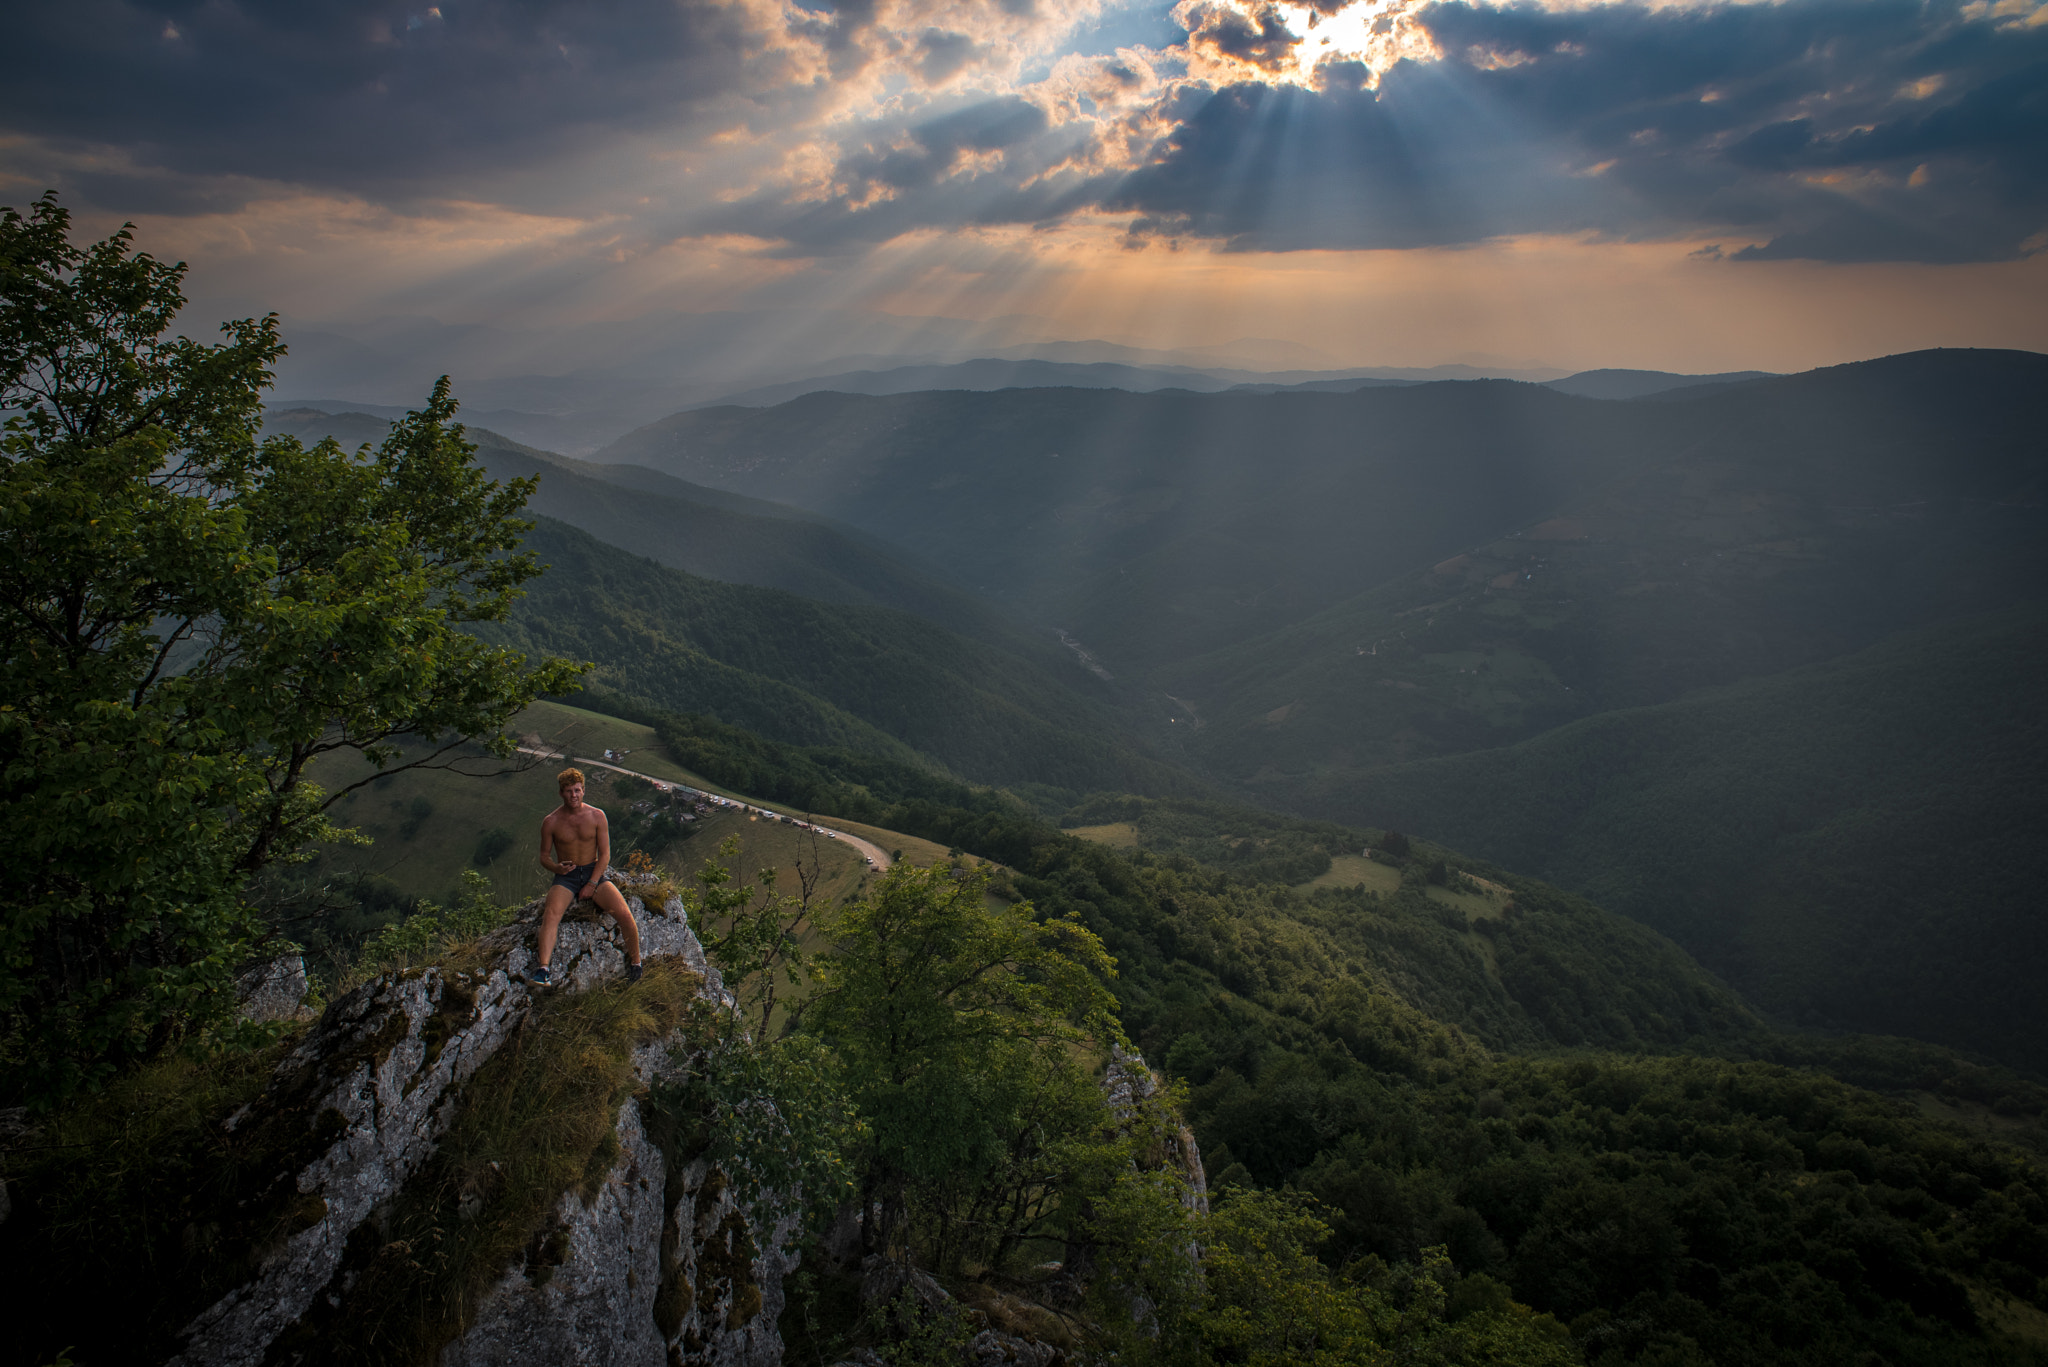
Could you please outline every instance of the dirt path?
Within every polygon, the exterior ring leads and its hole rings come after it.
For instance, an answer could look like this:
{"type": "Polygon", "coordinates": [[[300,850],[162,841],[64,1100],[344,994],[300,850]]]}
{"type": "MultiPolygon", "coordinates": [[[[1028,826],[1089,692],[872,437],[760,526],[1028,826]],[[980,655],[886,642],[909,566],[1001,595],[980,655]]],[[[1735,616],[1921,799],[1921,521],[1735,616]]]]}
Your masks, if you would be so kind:
{"type": "MultiPolygon", "coordinates": [[[[562,751],[520,746],[517,752],[551,760],[566,760],[570,763],[598,768],[637,778],[668,788],[680,788],[687,792],[699,794],[716,805],[724,805],[748,813],[763,816],[779,817],[783,814],[737,799],[706,792],[672,780],[633,771],[613,762],[569,755],[562,751]]],[[[813,823],[821,834],[846,843],[862,853],[878,871],[886,871],[893,863],[891,856],[877,845],[847,832],[835,830],[821,823],[813,823]]]]}

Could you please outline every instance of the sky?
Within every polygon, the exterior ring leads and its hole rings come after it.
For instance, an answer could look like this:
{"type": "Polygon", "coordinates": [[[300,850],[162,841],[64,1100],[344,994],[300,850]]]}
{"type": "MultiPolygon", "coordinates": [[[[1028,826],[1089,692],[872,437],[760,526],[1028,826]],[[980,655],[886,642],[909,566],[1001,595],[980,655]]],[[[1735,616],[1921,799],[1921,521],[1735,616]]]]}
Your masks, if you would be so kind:
{"type": "Polygon", "coordinates": [[[703,314],[754,320],[750,357],[827,336],[903,351],[921,319],[949,320],[948,347],[1091,338],[1166,350],[1262,340],[1260,355],[1328,366],[1486,364],[1787,370],[1936,345],[2048,348],[2048,0],[1781,0],[1777,3],[1391,0],[447,0],[437,4],[70,1],[12,8],[10,78],[0,85],[0,203],[21,207],[51,188],[93,234],[132,221],[146,251],[189,262],[194,311],[213,318],[277,310],[288,332],[462,328],[498,365],[549,373],[617,360],[621,342],[703,314]],[[819,331],[820,316],[879,325],[819,331]]]}

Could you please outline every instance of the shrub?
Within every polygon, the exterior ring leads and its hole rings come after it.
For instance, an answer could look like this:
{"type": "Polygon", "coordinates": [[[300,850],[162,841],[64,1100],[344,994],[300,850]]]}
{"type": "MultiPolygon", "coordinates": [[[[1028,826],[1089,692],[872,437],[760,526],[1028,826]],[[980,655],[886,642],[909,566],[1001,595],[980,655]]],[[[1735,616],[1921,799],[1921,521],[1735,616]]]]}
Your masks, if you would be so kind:
{"type": "Polygon", "coordinates": [[[433,814],[435,810],[434,804],[427,797],[421,796],[413,799],[404,810],[404,814],[398,829],[399,838],[408,842],[414,839],[423,825],[433,814]]]}
{"type": "Polygon", "coordinates": [[[516,842],[516,837],[503,827],[494,827],[484,832],[479,839],[472,856],[471,862],[479,867],[487,867],[509,850],[516,842]]]}
{"type": "Polygon", "coordinates": [[[472,870],[463,870],[463,886],[453,907],[445,909],[430,901],[421,900],[412,915],[382,928],[366,941],[354,976],[358,980],[374,973],[412,968],[443,956],[451,945],[473,940],[509,920],[513,909],[497,903],[484,876],[472,870]]]}

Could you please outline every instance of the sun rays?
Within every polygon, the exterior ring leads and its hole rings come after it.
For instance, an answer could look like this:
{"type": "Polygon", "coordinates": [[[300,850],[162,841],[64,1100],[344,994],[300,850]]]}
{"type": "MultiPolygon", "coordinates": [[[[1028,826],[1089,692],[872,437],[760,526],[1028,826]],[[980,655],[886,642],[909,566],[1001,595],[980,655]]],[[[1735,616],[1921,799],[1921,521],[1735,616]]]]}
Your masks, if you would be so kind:
{"type": "MultiPolygon", "coordinates": [[[[338,325],[402,313],[539,336],[665,313],[760,315],[716,363],[772,367],[818,338],[798,317],[881,310],[870,353],[924,345],[915,318],[956,318],[992,348],[1059,334],[1158,348],[1280,336],[1370,364],[1427,364],[1477,350],[1590,366],[1638,358],[1675,368],[1783,368],[1952,340],[2048,347],[2048,190],[2038,164],[2038,91],[2048,76],[2048,5],[2041,0],[1931,0],[1918,7],[1803,0],[1756,4],[1373,0],[890,0],[834,6],[789,0],[676,0],[654,17],[562,9],[541,39],[508,27],[492,44],[463,46],[473,7],[378,36],[181,16],[175,41],[99,52],[84,29],[34,29],[72,84],[18,94],[64,124],[0,123],[0,174],[21,202],[55,184],[96,228],[133,219],[194,265],[191,287],[224,315],[273,306],[338,325]],[[221,118],[209,95],[257,53],[282,84],[263,127],[221,118]],[[503,122],[467,118],[520,89],[503,122]],[[122,117],[124,91],[147,101],[147,117],[122,117]]],[[[536,340],[521,363],[570,371],[588,358],[536,340]]]]}

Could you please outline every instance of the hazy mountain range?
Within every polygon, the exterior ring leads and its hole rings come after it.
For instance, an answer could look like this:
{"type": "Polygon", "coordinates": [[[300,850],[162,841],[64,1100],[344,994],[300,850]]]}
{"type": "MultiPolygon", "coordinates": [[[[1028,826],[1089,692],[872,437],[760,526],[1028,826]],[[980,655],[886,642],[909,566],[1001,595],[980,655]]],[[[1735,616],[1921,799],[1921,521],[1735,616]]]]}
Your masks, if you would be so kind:
{"type": "MultiPolygon", "coordinates": [[[[1064,387],[1145,392],[1174,388],[1198,393],[1287,391],[1352,392],[1360,388],[1482,378],[1524,379],[1595,398],[1636,398],[1697,385],[1764,377],[1765,371],[1698,376],[1652,371],[1592,371],[1556,378],[1556,370],[1450,364],[1427,368],[1261,369],[1188,363],[1204,352],[1148,352],[1107,343],[1033,345],[970,360],[818,372],[744,388],[711,380],[672,385],[610,373],[463,380],[466,421],[546,449],[584,456],[639,425],[673,411],[724,405],[767,407],[818,391],[881,395],[921,391],[1064,387]],[[1114,356],[1126,359],[1057,359],[1053,356],[1114,356]]],[[[292,397],[275,401],[273,409],[309,408],[330,413],[355,412],[394,419],[416,403],[439,373],[435,361],[395,361],[381,351],[315,332],[294,345],[309,355],[307,364],[280,367],[296,393],[349,392],[358,398],[292,397]],[[369,393],[391,401],[366,401],[369,393]]]]}
{"type": "Polygon", "coordinates": [[[347,324],[287,323],[288,353],[277,366],[278,406],[378,413],[420,403],[439,375],[452,375],[469,419],[521,441],[578,456],[676,410],[720,402],[773,403],[817,388],[888,394],[928,388],[999,388],[1017,384],[1211,391],[1239,384],[1284,385],[1364,378],[1422,381],[1490,377],[1548,381],[1568,373],[1536,362],[1476,356],[1433,367],[1344,366],[1343,359],[1297,342],[1263,338],[1170,349],[1058,337],[1046,320],[1021,314],[981,320],[896,316],[867,310],[767,309],[741,312],[665,313],[538,332],[403,316],[347,324]]]}
{"type": "MultiPolygon", "coordinates": [[[[493,472],[541,474],[534,510],[647,559],[622,558],[546,525],[536,535],[557,565],[517,627],[525,641],[598,659],[607,686],[666,708],[715,712],[780,739],[911,752],[966,778],[1019,786],[1047,811],[1093,790],[1224,793],[1308,816],[1410,828],[1586,892],[1673,935],[1763,1008],[1792,1022],[1910,1034],[2048,1070],[2029,964],[2048,943],[2011,900],[2043,873],[2038,605],[2048,600],[2048,463],[2038,437],[2048,412],[2048,356],[1943,350],[1770,379],[1595,373],[1550,386],[1502,381],[1384,384],[1343,392],[1149,392],[1073,386],[867,394],[814,391],[775,406],[677,411],[578,463],[480,433],[493,472]],[[685,574],[802,594],[736,598],[685,574]]],[[[377,418],[274,413],[291,430],[374,436],[377,418]]]]}

